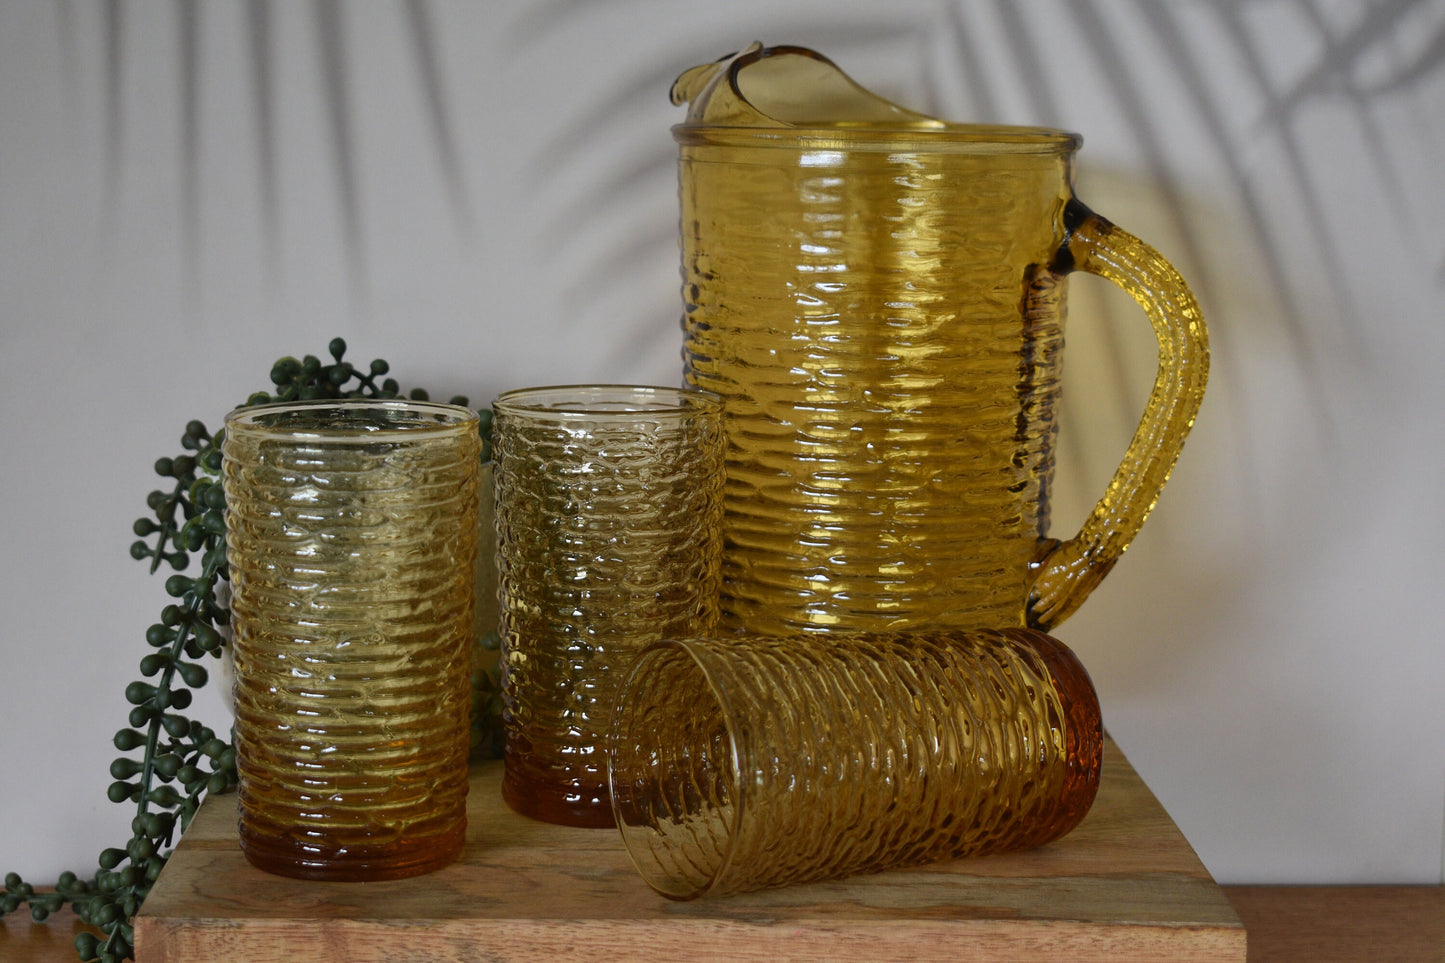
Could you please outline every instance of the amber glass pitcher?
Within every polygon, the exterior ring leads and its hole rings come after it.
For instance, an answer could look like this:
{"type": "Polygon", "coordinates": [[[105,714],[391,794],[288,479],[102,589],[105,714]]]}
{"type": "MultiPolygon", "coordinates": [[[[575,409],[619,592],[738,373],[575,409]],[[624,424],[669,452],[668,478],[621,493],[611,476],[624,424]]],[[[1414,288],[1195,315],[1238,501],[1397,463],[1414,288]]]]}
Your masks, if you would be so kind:
{"type": "Polygon", "coordinates": [[[813,50],[754,45],[736,55],[686,71],[674,84],[673,100],[690,108],[678,127],[686,380],[726,399],[727,460],[723,626],[755,633],[1056,625],[1078,608],[1132,540],[1168,478],[1202,398],[1209,362],[1204,321],[1182,278],[1155,250],[1089,210],[1072,195],[1072,162],[1080,137],[1053,129],[950,124],[909,111],[868,93],[813,50]],[[1116,474],[1079,533],[1065,541],[1047,537],[1068,274],[1076,269],[1104,277],[1125,288],[1141,305],[1159,337],[1159,371],[1146,411],[1116,474]]]}

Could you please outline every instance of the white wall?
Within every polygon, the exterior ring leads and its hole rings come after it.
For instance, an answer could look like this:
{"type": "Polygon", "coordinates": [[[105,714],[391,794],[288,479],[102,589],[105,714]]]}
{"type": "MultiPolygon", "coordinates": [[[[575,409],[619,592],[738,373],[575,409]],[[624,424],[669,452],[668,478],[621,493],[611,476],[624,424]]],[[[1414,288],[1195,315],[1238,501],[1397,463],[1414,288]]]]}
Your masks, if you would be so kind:
{"type": "MultiPolygon", "coordinates": [[[[1080,652],[1100,689],[1109,728],[1221,882],[1441,882],[1445,788],[1445,656],[1439,632],[1445,259],[1445,73],[1439,61],[1445,4],[1318,0],[977,2],[973,0],[652,2],[187,3],[17,0],[0,5],[0,485],[0,865],[43,883],[67,868],[89,873],[101,848],[126,839],[130,811],[105,801],[110,743],[164,591],[126,552],[159,455],[174,454],[188,418],[211,423],[260,386],[277,355],[319,353],[340,333],[357,361],[383,355],[403,383],[486,402],[502,387],[561,381],[678,382],[679,332],[669,80],[678,72],[756,39],[814,45],[880,93],[953,118],[1053,124],[1085,132],[1078,191],[1088,203],[1168,253],[1194,285],[1213,329],[1214,375],[1199,424],[1153,519],[1102,589],[1058,634],[1080,652]],[[415,11],[425,12],[434,60],[418,56],[415,11]]],[[[1090,278],[1074,282],[1059,509],[1061,527],[1082,517],[1119,455],[1152,378],[1152,345],[1141,315],[1090,278]]],[[[224,724],[212,686],[196,714],[224,724]]]]}

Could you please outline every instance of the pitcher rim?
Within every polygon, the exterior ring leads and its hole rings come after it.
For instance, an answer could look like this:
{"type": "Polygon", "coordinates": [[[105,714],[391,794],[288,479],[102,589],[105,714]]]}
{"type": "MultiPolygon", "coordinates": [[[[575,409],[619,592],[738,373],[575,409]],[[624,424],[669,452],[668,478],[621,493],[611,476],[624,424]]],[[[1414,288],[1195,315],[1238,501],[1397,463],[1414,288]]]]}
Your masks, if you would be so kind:
{"type": "Polygon", "coordinates": [[[1078,150],[1083,140],[1081,135],[1067,130],[1042,126],[945,123],[936,127],[917,125],[791,125],[772,127],[679,123],[671,128],[673,138],[681,146],[749,146],[767,148],[910,151],[985,155],[998,154],[1064,155],[1078,150]]]}

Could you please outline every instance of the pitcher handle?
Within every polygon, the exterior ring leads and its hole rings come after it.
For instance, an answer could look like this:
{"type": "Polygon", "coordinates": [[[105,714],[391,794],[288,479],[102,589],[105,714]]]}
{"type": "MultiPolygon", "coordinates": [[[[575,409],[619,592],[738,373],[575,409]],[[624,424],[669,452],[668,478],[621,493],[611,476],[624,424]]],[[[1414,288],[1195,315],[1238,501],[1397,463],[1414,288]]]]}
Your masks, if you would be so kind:
{"type": "Polygon", "coordinates": [[[1202,315],[1186,283],[1170,263],[1149,245],[1097,215],[1077,200],[1070,200],[1064,212],[1065,239],[1054,268],[1059,275],[1078,270],[1097,275],[1123,287],[1143,308],[1155,331],[1159,347],[1159,367],[1152,392],[1139,425],[1111,482],[1076,536],[1067,540],[1041,539],[1034,563],[1027,607],[1028,625],[1048,631],[1075,611],[1123,554],[1153,507],[1174,466],[1203,398],[1209,363],[1207,333],[1202,315]]]}

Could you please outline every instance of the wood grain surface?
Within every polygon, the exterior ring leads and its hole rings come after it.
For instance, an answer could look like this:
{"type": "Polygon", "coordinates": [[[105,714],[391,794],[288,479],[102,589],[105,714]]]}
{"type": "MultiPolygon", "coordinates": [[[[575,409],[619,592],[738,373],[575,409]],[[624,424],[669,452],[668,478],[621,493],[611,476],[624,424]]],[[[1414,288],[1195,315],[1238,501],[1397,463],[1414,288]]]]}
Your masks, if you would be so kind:
{"type": "Polygon", "coordinates": [[[1173,959],[1245,960],[1245,930],[1233,908],[1147,787],[1110,741],[1098,801],[1078,829],[1054,844],[1022,853],[965,860],[722,899],[677,903],[653,894],[631,866],[617,832],[552,826],[515,815],[500,801],[500,765],[486,763],[472,771],[467,847],[458,863],[423,878],[378,883],[311,883],[269,875],[250,867],[238,849],[234,796],[209,799],[177,849],[135,922],[139,963],[220,959],[231,961],[328,960],[541,960],[585,955],[640,960],[710,959],[1109,960],[1173,959]]]}
{"type": "Polygon", "coordinates": [[[73,963],[79,958],[73,942],[82,931],[102,936],[101,931],[80,921],[68,906],[54,913],[43,923],[33,922],[28,911],[23,909],[0,919],[0,961],[7,963],[73,963]]]}

